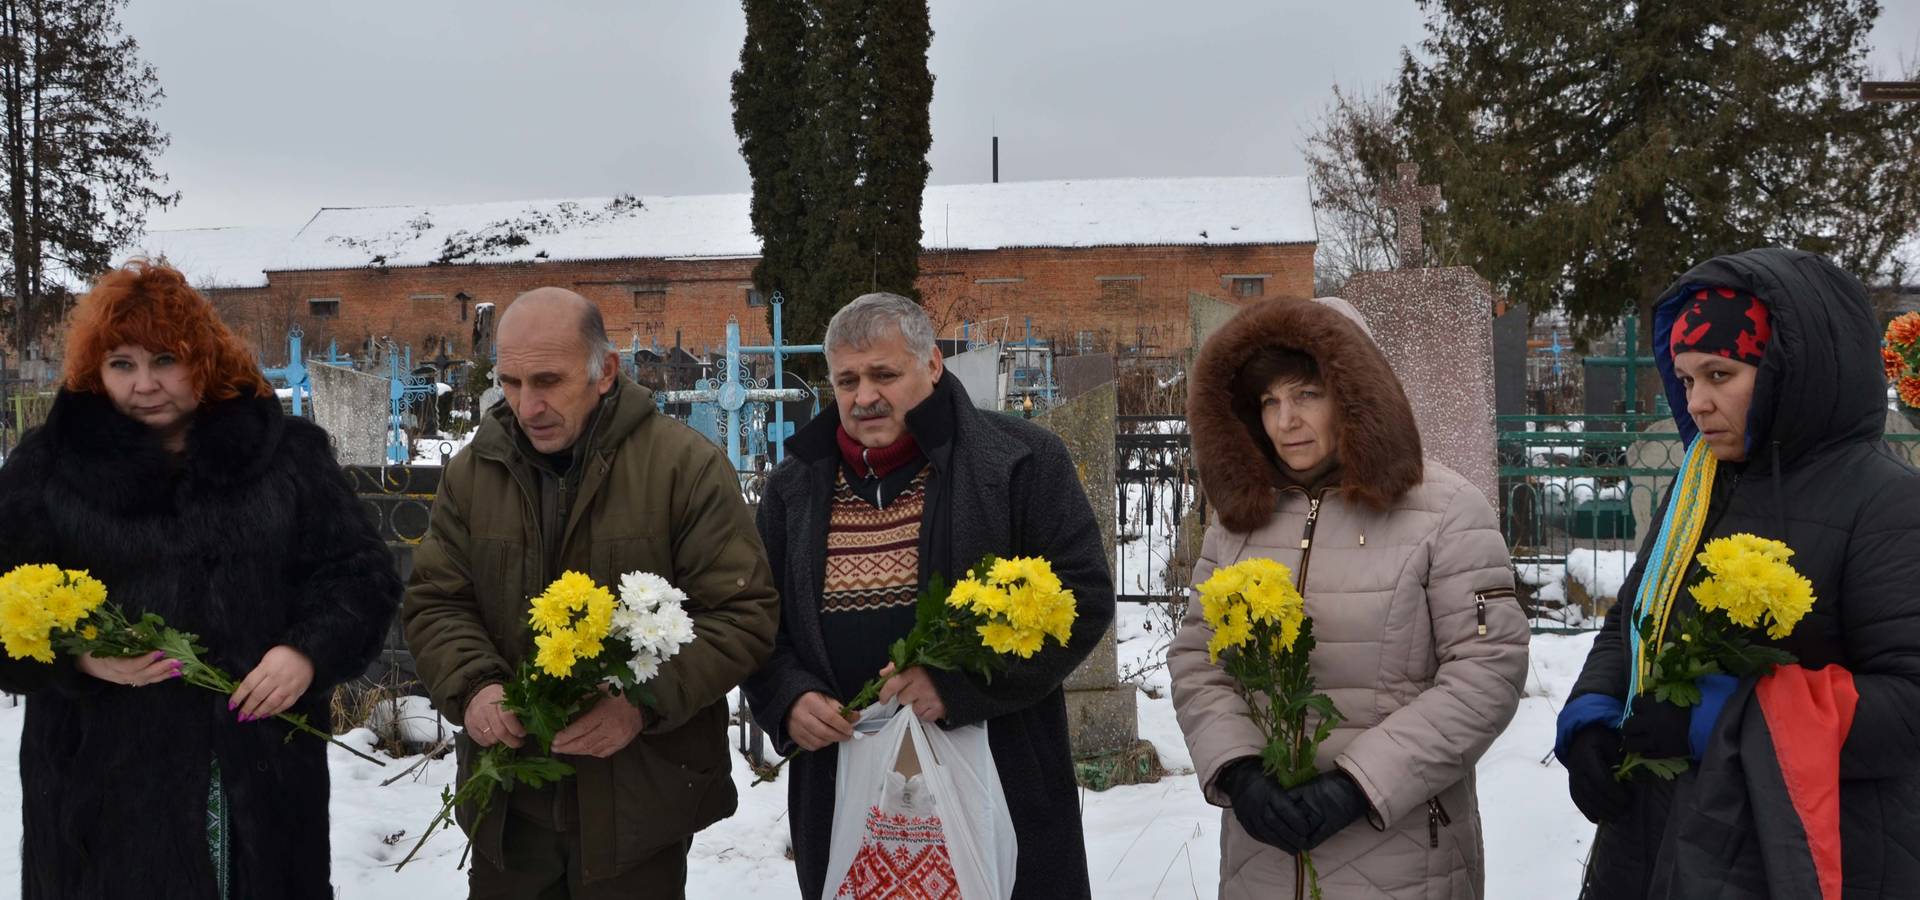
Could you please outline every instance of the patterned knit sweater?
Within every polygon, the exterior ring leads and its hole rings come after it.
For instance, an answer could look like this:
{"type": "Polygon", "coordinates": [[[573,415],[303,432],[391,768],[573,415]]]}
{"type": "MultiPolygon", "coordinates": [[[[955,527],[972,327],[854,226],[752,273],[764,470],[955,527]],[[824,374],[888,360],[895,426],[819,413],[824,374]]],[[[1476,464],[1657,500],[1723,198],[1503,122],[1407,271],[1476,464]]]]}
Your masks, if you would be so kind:
{"type": "Polygon", "coordinates": [[[835,680],[846,700],[887,663],[887,647],[912,629],[919,580],[921,524],[926,507],[928,468],[923,462],[889,474],[889,481],[904,482],[893,490],[875,491],[875,479],[864,479],[860,489],[850,482],[844,465],[837,476],[828,532],[825,581],[821,603],[821,626],[834,669],[835,680]]]}

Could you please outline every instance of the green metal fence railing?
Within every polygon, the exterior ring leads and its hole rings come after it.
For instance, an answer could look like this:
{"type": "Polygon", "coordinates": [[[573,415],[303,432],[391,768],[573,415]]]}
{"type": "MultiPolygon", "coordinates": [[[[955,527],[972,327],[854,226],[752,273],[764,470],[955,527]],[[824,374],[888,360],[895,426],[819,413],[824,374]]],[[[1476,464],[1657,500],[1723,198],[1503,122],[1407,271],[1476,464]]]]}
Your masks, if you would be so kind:
{"type": "MultiPolygon", "coordinates": [[[[1500,513],[1504,536],[1535,611],[1563,609],[1553,616],[1573,625],[1606,611],[1685,452],[1668,415],[1616,415],[1612,416],[1505,416],[1498,418],[1497,433],[1500,513]]],[[[1892,449],[1920,468],[1920,434],[1891,434],[1886,437],[1892,449]]]]}

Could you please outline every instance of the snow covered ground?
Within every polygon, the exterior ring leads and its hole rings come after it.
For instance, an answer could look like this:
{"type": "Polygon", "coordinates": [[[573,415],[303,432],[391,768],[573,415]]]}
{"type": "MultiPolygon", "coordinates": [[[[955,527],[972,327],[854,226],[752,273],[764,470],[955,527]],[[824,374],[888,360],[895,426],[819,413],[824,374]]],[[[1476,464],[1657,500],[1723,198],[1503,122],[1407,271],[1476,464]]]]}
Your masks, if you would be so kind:
{"type": "MultiPolygon", "coordinates": [[[[1568,801],[1564,773],[1556,763],[1541,764],[1551,744],[1553,720],[1584,659],[1591,636],[1567,637],[1536,636],[1525,698],[1512,725],[1485,756],[1478,769],[1488,864],[1487,895],[1492,900],[1548,900],[1573,897],[1592,830],[1568,801]]],[[[1169,700],[1167,671],[1161,666],[1143,677],[1138,703],[1141,736],[1156,743],[1164,765],[1177,771],[1159,783],[1082,794],[1090,870],[1097,898],[1213,898],[1217,885],[1219,812],[1201,799],[1169,700]]],[[[457,834],[437,836],[414,864],[399,874],[390,869],[437,808],[439,791],[455,776],[452,759],[434,762],[388,787],[380,785],[413,761],[394,761],[381,770],[334,749],[331,815],[334,878],[343,900],[448,900],[465,896],[464,877],[453,868],[462,844],[457,834]]],[[[697,900],[787,900],[798,896],[788,859],[784,786],[748,787],[751,777],[737,761],[733,773],[742,797],[739,812],[695,837],[688,894],[697,900]]],[[[20,786],[15,771],[23,707],[0,704],[0,807],[16,811],[0,821],[0,848],[19,845],[20,786]]],[[[1123,672],[1151,667],[1165,653],[1165,617],[1145,607],[1126,605],[1118,629],[1123,672]]],[[[19,859],[11,851],[0,857],[0,898],[18,897],[19,859]]]]}
{"type": "Polygon", "coordinates": [[[1617,598],[1636,556],[1635,551],[1586,548],[1575,548],[1568,551],[1564,563],[1520,563],[1515,568],[1520,580],[1535,587],[1535,599],[1547,602],[1563,602],[1567,600],[1566,583],[1569,579],[1578,582],[1592,598],[1617,598]]]}
{"type": "Polygon", "coordinates": [[[448,460],[471,442],[478,429],[471,429],[461,435],[430,438],[414,438],[410,441],[413,449],[412,466],[441,466],[444,460],[448,460]]]}

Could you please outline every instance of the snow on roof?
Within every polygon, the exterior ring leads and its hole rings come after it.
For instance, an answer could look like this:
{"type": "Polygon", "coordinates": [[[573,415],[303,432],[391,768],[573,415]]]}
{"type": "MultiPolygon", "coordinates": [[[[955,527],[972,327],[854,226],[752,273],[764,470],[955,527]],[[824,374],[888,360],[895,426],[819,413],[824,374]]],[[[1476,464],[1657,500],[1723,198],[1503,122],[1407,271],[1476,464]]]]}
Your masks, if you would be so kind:
{"type": "Polygon", "coordinates": [[[149,231],[136,240],[116,261],[116,266],[133,257],[162,258],[185,274],[189,282],[199,288],[230,288],[265,287],[268,283],[266,270],[277,267],[297,229],[283,226],[254,226],[149,231]]]}
{"type": "MultiPolygon", "coordinates": [[[[754,257],[761,248],[749,221],[749,194],[640,197],[323,209],[292,238],[274,271],[546,260],[754,257]]],[[[1224,178],[1112,179],[931,186],[924,191],[922,247],[976,250],[1023,247],[1080,247],[1142,245],[1302,244],[1316,241],[1307,181],[1299,177],[1232,177],[1224,178]]]]}

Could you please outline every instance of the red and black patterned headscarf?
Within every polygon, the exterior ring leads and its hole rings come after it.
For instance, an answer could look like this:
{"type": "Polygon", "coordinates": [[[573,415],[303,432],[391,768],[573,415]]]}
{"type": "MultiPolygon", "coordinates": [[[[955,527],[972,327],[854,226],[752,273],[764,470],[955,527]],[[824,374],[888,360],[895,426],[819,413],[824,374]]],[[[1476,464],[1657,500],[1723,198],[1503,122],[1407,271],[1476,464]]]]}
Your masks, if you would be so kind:
{"type": "Polygon", "coordinates": [[[1670,350],[1675,355],[1688,352],[1709,353],[1758,366],[1772,335],[1768,310],[1757,297],[1722,287],[1697,289],[1686,301],[1682,311],[1675,321],[1670,338],[1670,350]]]}

